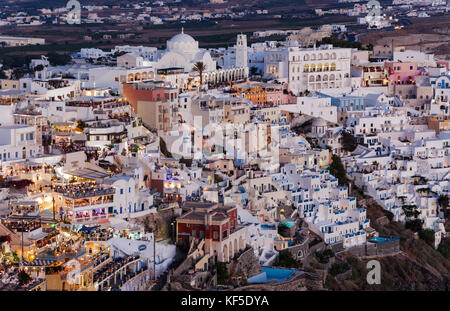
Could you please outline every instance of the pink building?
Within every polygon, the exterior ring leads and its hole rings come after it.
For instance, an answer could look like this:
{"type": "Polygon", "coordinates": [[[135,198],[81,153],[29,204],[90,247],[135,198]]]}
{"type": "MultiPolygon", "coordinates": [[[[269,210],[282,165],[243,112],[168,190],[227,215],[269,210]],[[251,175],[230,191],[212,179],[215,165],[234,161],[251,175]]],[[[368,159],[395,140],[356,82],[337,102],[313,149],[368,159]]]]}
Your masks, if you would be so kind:
{"type": "Polygon", "coordinates": [[[417,67],[417,64],[413,62],[390,62],[385,64],[386,68],[388,69],[389,75],[388,79],[390,84],[399,84],[403,85],[408,84],[415,84],[415,76],[422,75],[423,71],[417,67]]]}

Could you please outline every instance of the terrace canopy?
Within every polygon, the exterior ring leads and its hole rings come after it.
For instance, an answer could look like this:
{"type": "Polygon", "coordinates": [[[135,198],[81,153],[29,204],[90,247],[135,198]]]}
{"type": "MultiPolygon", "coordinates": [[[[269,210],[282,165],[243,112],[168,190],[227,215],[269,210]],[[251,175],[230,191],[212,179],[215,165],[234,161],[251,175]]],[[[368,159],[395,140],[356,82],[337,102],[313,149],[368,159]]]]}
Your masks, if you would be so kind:
{"type": "Polygon", "coordinates": [[[107,173],[102,172],[87,168],[81,168],[83,169],[79,169],[66,172],[65,173],[69,175],[86,179],[90,179],[94,180],[98,178],[105,178],[109,176],[109,174],[107,173]]]}

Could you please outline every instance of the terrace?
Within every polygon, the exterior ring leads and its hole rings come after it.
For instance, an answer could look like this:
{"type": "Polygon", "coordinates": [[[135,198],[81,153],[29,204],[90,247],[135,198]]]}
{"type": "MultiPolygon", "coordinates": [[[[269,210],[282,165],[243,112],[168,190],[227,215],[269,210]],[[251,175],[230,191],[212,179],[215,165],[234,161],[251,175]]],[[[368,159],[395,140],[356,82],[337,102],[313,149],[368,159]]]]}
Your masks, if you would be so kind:
{"type": "MultiPolygon", "coordinates": [[[[104,196],[102,203],[112,203],[112,198],[107,195],[111,195],[115,194],[115,188],[111,187],[106,188],[102,186],[96,185],[92,185],[82,184],[80,185],[75,185],[55,186],[53,190],[58,193],[60,193],[65,197],[74,199],[95,197],[98,196],[104,196]],[[107,202],[103,202],[106,198],[107,202]]],[[[93,201],[94,205],[96,203],[100,204],[97,200],[93,201]]]]}

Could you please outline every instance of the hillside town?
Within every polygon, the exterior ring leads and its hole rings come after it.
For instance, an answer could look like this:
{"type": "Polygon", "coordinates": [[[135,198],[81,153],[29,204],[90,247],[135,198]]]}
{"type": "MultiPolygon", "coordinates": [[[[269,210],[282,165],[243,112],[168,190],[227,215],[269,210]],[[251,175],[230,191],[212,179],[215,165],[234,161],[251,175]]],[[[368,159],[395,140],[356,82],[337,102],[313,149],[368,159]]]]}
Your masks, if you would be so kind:
{"type": "MultiPolygon", "coordinates": [[[[375,45],[370,49],[347,48],[310,41],[300,33],[290,33],[286,40],[248,43],[247,34],[238,34],[233,46],[206,49],[181,26],[179,32],[167,41],[164,49],[147,46],[117,45],[109,51],[82,47],[65,65],[54,65],[45,54],[30,61],[30,71],[18,78],[12,69],[4,70],[0,84],[0,290],[61,291],[240,290],[325,290],[353,275],[348,258],[366,259],[408,255],[400,248],[405,236],[386,232],[382,224],[395,223],[411,231],[415,239],[448,257],[450,166],[450,60],[402,46],[375,45]]],[[[333,33],[333,26],[321,28],[333,33]]]]}

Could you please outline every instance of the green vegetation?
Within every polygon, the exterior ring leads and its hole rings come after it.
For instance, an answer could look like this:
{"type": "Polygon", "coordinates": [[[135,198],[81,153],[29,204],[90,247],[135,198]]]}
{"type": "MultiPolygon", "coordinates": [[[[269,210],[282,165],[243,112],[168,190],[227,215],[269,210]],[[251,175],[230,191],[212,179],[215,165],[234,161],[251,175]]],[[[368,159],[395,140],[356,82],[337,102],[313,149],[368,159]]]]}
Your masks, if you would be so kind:
{"type": "Polygon", "coordinates": [[[334,252],[330,249],[329,249],[322,251],[323,252],[317,251],[315,253],[315,255],[320,263],[324,264],[328,263],[330,258],[334,257],[334,252]]]}
{"type": "Polygon", "coordinates": [[[449,260],[450,260],[450,238],[443,238],[440,243],[437,250],[443,255],[441,256],[443,256],[449,260]]]}
{"type": "Polygon", "coordinates": [[[342,146],[345,151],[352,152],[356,149],[357,145],[358,145],[356,139],[351,133],[344,131],[342,134],[342,146]]]}
{"type": "Polygon", "coordinates": [[[160,150],[161,152],[165,157],[172,158],[172,154],[168,151],[166,144],[166,143],[161,137],[160,139],[160,150]]]}
{"type": "Polygon", "coordinates": [[[317,47],[323,44],[331,44],[335,47],[348,48],[356,48],[361,50],[364,49],[364,48],[360,42],[348,42],[350,41],[340,39],[336,36],[331,36],[333,37],[326,37],[321,40],[317,43],[317,47]]]}
{"type": "Polygon", "coordinates": [[[226,263],[224,262],[216,262],[217,278],[217,283],[222,285],[226,285],[227,283],[229,278],[226,263]]]}
{"type": "Polygon", "coordinates": [[[419,232],[419,237],[425,241],[428,244],[433,247],[434,247],[435,238],[435,234],[433,230],[429,229],[421,229],[419,232]]]}
{"type": "Polygon", "coordinates": [[[422,229],[423,223],[423,221],[419,219],[414,219],[416,220],[407,221],[405,224],[405,228],[408,229],[409,229],[414,232],[418,232],[422,229]]]}
{"type": "Polygon", "coordinates": [[[329,167],[330,174],[334,176],[338,179],[338,184],[341,186],[348,185],[349,181],[347,177],[345,168],[341,161],[340,157],[336,155],[332,154],[332,162],[330,166],[329,167]]]}
{"type": "Polygon", "coordinates": [[[278,261],[273,265],[276,266],[277,266],[289,268],[298,268],[302,265],[294,259],[291,253],[287,250],[283,250],[279,252],[279,254],[278,261]]]}
{"type": "Polygon", "coordinates": [[[331,275],[335,276],[339,274],[343,273],[349,270],[350,268],[349,263],[348,265],[345,261],[344,263],[335,263],[330,267],[329,272],[331,275]]]}
{"type": "Polygon", "coordinates": [[[420,214],[420,212],[418,210],[416,205],[403,205],[402,208],[404,212],[406,217],[409,218],[413,218],[411,217],[417,218],[420,214]]]}
{"type": "Polygon", "coordinates": [[[443,210],[444,210],[448,209],[449,205],[449,197],[446,195],[443,194],[439,196],[438,201],[438,206],[443,210]]]}
{"type": "Polygon", "coordinates": [[[32,280],[31,276],[28,274],[23,270],[21,270],[18,275],[19,284],[22,285],[32,280]]]}

